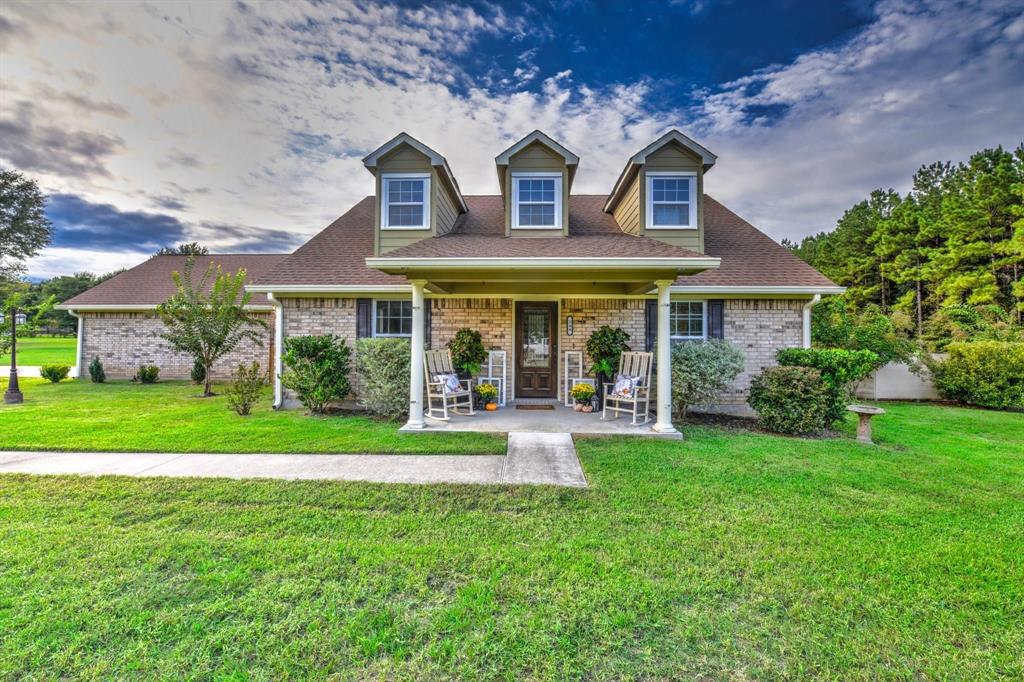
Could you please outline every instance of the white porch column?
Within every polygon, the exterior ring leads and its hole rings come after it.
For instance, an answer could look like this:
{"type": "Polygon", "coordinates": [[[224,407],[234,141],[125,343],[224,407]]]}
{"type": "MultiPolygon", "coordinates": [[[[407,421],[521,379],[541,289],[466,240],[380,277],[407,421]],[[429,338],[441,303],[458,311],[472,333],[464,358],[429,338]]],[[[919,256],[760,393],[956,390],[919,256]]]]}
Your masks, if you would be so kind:
{"type": "Polygon", "coordinates": [[[672,280],[656,280],[658,294],[657,305],[657,337],[656,341],[657,359],[657,409],[656,422],[652,428],[655,432],[664,433],[675,433],[676,429],[672,426],[671,370],[670,309],[670,288],[672,280]]]}
{"type": "Polygon", "coordinates": [[[84,319],[77,313],[71,310],[66,311],[77,320],[77,334],[75,364],[74,373],[75,378],[81,378],[84,373],[82,358],[84,327],[84,319]]]}
{"type": "Polygon", "coordinates": [[[412,327],[410,377],[409,419],[404,428],[411,429],[421,429],[425,427],[423,414],[424,373],[425,331],[424,296],[425,280],[412,280],[412,327]]]}

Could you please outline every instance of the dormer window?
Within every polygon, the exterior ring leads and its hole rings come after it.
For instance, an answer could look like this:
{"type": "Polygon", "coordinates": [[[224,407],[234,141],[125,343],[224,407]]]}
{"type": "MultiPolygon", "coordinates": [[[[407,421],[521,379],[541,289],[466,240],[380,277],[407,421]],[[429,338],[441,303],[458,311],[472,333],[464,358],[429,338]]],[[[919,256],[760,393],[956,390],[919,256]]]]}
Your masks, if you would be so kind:
{"type": "Polygon", "coordinates": [[[430,174],[396,173],[382,175],[382,190],[381,229],[408,230],[430,229],[430,174]]]}
{"type": "Polygon", "coordinates": [[[697,229],[696,173],[656,172],[648,171],[646,175],[647,183],[646,189],[647,197],[647,229],[697,229]]]}
{"type": "Polygon", "coordinates": [[[562,173],[527,173],[521,174],[513,173],[513,186],[512,227],[518,229],[562,229],[562,173]]]}

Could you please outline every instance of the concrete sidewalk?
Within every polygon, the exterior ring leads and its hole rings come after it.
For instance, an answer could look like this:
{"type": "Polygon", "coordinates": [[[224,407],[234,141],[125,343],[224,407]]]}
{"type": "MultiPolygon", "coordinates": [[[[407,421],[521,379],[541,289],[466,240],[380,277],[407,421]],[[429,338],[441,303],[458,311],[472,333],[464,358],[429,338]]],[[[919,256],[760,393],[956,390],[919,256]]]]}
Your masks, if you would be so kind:
{"type": "Polygon", "coordinates": [[[586,481],[569,434],[515,434],[519,436],[540,436],[539,440],[517,439],[517,446],[511,442],[507,456],[407,455],[202,454],[39,452],[0,451],[0,473],[21,473],[47,475],[116,475],[138,477],[179,477],[298,480],[334,480],[422,484],[446,483],[485,484],[540,484],[586,488],[586,481]],[[557,443],[550,440],[552,436],[565,436],[557,443]]]}

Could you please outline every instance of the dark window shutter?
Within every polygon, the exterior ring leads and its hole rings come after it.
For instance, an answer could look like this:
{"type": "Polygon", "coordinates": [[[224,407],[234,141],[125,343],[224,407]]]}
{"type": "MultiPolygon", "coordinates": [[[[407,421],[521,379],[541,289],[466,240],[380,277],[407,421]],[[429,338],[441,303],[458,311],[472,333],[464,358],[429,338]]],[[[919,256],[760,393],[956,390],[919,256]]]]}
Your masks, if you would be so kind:
{"type": "Polygon", "coordinates": [[[645,308],[645,350],[649,352],[653,351],[657,336],[657,315],[658,305],[656,300],[647,300],[645,308]]]}
{"type": "Polygon", "coordinates": [[[357,325],[357,338],[372,337],[372,299],[359,298],[356,303],[357,311],[356,319],[357,325]]]}
{"type": "Polygon", "coordinates": [[[432,336],[431,332],[432,326],[432,299],[424,299],[424,323],[425,329],[424,346],[427,350],[431,348],[432,336]]]}
{"type": "Polygon", "coordinates": [[[724,314],[725,300],[718,300],[710,300],[707,302],[708,312],[708,338],[724,339],[724,314]]]}

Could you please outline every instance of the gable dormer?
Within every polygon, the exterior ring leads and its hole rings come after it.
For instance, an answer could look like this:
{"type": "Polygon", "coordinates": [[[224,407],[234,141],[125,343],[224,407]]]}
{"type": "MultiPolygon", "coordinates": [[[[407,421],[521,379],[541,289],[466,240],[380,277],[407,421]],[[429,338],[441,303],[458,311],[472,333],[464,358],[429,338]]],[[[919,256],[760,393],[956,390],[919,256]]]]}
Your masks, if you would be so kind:
{"type": "Polygon", "coordinates": [[[505,213],[505,235],[515,237],[547,237],[568,235],[569,215],[569,196],[580,158],[537,129],[517,142],[497,156],[495,160],[505,213]]]}
{"type": "Polygon", "coordinates": [[[605,205],[604,212],[611,213],[622,230],[628,233],[647,236],[678,246],[704,253],[703,206],[703,175],[714,165],[717,156],[677,130],[671,130],[630,158],[605,205]]]}
{"type": "Polygon", "coordinates": [[[467,208],[456,181],[444,157],[409,135],[403,132],[364,158],[364,165],[375,177],[375,254],[379,255],[427,237],[442,235],[451,230],[459,214],[466,212],[467,208]]]}

